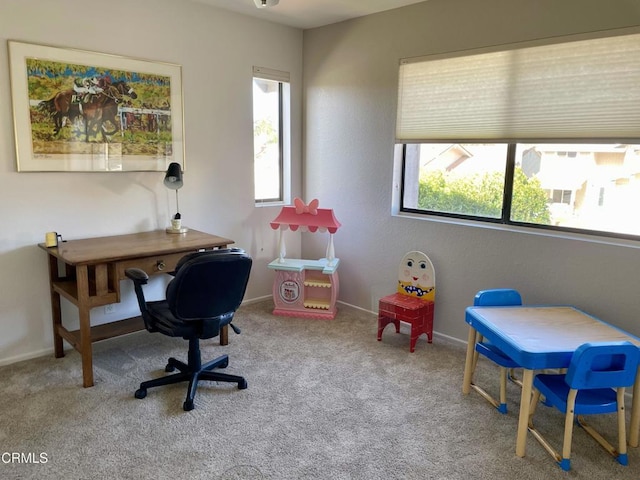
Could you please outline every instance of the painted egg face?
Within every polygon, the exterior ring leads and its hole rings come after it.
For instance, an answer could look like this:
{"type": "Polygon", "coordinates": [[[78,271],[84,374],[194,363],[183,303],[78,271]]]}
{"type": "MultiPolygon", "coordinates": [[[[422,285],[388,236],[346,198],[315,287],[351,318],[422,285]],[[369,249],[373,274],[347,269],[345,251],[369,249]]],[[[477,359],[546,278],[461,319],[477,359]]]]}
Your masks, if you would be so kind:
{"type": "Polygon", "coordinates": [[[432,265],[428,257],[424,253],[417,251],[413,251],[406,254],[401,261],[399,269],[398,286],[397,293],[419,298],[426,301],[435,301],[435,273],[432,265]]]}
{"type": "Polygon", "coordinates": [[[431,277],[431,271],[432,267],[428,258],[424,253],[415,251],[408,253],[404,256],[400,265],[399,276],[399,281],[416,286],[433,286],[433,280],[431,277]]]}

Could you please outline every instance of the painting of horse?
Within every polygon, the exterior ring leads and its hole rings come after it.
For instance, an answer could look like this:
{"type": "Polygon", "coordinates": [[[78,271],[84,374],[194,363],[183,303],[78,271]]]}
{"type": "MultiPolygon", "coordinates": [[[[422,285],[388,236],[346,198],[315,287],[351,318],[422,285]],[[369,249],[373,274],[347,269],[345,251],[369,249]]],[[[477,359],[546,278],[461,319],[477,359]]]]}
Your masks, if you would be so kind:
{"type": "Polygon", "coordinates": [[[183,163],[184,156],[181,65],[177,65],[109,54],[12,41],[8,41],[10,56],[11,95],[13,106],[18,171],[165,171],[169,162],[183,163]]]}
{"type": "Polygon", "coordinates": [[[118,131],[119,125],[116,119],[118,115],[118,107],[125,95],[135,100],[138,94],[124,81],[118,81],[108,85],[98,93],[87,95],[84,99],[72,89],[61,91],[49,99],[41,102],[38,106],[40,110],[48,113],[53,121],[54,125],[54,135],[58,135],[68,119],[71,123],[81,117],[84,121],[84,129],[85,141],[89,142],[92,137],[97,141],[100,137],[103,141],[109,142],[109,136],[114,134],[118,131]]]}
{"type": "Polygon", "coordinates": [[[73,123],[76,119],[81,116],[78,105],[73,100],[76,94],[72,89],[57,92],[51,99],[41,101],[38,105],[39,110],[49,114],[54,124],[54,135],[58,135],[63,126],[65,126],[67,120],[73,123]]]}

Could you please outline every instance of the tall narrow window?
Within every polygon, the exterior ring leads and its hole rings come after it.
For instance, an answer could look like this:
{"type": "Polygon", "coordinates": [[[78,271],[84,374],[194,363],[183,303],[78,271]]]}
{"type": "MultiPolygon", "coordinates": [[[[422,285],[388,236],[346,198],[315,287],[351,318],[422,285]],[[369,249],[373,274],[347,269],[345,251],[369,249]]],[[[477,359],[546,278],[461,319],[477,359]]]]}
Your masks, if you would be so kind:
{"type": "Polygon", "coordinates": [[[290,106],[289,73],[254,66],[253,73],[253,122],[254,144],[254,172],[255,204],[279,203],[287,201],[289,196],[289,167],[290,161],[289,150],[290,124],[289,120],[290,106]]]}

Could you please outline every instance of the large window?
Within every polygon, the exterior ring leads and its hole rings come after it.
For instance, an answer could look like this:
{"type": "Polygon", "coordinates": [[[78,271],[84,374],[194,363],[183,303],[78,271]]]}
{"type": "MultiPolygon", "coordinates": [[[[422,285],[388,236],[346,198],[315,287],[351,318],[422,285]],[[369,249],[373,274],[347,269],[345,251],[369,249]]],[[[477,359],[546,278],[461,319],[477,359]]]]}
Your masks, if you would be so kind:
{"type": "Polygon", "coordinates": [[[619,236],[640,236],[640,216],[636,213],[640,200],[640,145],[604,144],[473,144],[438,143],[434,144],[407,144],[404,148],[402,210],[414,213],[425,213],[486,221],[619,236]]]}
{"type": "Polygon", "coordinates": [[[264,204],[286,202],[288,198],[289,184],[289,140],[290,136],[289,107],[289,74],[260,67],[254,67],[253,88],[254,170],[255,204],[264,204]]]}
{"type": "Polygon", "coordinates": [[[640,34],[627,29],[608,33],[602,38],[573,37],[504,48],[404,59],[400,63],[396,142],[403,146],[400,210],[500,223],[635,238],[640,237],[640,216],[636,213],[640,195],[640,34]]]}

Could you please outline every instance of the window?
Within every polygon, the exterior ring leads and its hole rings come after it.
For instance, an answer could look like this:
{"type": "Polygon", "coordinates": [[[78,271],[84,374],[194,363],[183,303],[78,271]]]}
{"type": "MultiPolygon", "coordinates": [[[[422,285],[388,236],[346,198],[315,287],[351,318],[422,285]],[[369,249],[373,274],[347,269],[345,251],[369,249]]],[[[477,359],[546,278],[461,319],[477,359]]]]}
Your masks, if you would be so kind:
{"type": "Polygon", "coordinates": [[[571,190],[548,190],[549,194],[549,199],[547,200],[551,203],[556,203],[571,204],[572,192],[571,190]]]}
{"type": "Polygon", "coordinates": [[[254,66],[253,73],[253,120],[254,142],[254,192],[256,204],[267,204],[288,202],[289,198],[289,178],[290,156],[289,142],[290,134],[290,102],[289,73],[254,66]]]}
{"type": "Polygon", "coordinates": [[[621,237],[640,238],[640,215],[634,213],[640,199],[640,112],[637,106],[640,97],[640,35],[637,30],[612,32],[605,38],[567,38],[556,44],[519,45],[505,51],[486,50],[401,60],[396,139],[403,148],[400,211],[621,237]]]}
{"type": "Polygon", "coordinates": [[[570,146],[581,149],[581,155],[557,155],[563,149],[568,149],[568,144],[439,144],[407,144],[404,148],[403,188],[401,210],[414,213],[425,213],[519,225],[621,236],[640,236],[640,216],[634,212],[640,201],[640,145],[602,144],[583,144],[570,146]]]}

